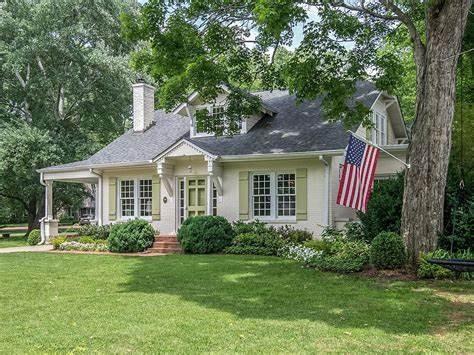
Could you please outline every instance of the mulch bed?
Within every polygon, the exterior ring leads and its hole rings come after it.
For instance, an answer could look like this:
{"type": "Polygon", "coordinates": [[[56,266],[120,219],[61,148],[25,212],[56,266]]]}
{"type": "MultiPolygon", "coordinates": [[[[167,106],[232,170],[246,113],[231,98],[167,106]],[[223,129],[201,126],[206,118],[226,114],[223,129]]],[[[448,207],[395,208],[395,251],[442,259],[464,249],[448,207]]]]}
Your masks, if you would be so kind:
{"type": "Polygon", "coordinates": [[[152,253],[148,252],[126,253],[115,253],[107,251],[89,251],[67,250],[69,251],[63,250],[51,250],[50,253],[67,254],[83,254],[104,255],[129,256],[135,256],[135,257],[139,256],[143,257],[158,256],[162,256],[167,254],[152,253]]]}
{"type": "Polygon", "coordinates": [[[366,277],[375,278],[385,280],[390,280],[411,281],[418,280],[416,274],[407,269],[385,270],[378,270],[374,268],[369,268],[357,274],[366,277]]]}

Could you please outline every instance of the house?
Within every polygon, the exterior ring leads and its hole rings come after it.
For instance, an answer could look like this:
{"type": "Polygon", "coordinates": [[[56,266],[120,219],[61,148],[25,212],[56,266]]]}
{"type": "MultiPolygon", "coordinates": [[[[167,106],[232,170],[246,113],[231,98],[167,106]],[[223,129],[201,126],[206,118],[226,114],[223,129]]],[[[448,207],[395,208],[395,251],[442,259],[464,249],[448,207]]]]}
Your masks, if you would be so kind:
{"type": "MultiPolygon", "coordinates": [[[[285,91],[266,91],[251,93],[260,97],[262,103],[258,113],[242,119],[238,135],[217,137],[200,131],[194,118],[196,110],[206,108],[214,115],[221,115],[227,92],[225,86],[214,103],[203,102],[196,92],[170,113],[154,109],[154,88],[144,83],[133,84],[133,128],[86,160],[40,169],[41,181],[46,187],[46,215],[42,220],[44,236],[49,237],[57,234],[57,222],[52,213],[52,186],[54,181],[74,182],[97,184],[95,221],[100,225],[140,218],[147,220],[163,234],[175,234],[183,221],[189,216],[202,215],[221,215],[232,221],[240,219],[246,221],[257,219],[276,225],[288,224],[308,230],[319,236],[324,227],[330,225],[339,227],[355,218],[355,211],[335,204],[341,164],[349,135],[341,123],[327,123],[322,115],[320,99],[297,104],[294,96],[285,91]]],[[[358,82],[354,98],[370,109],[376,129],[357,128],[357,133],[371,140],[402,160],[406,159],[408,136],[397,99],[376,89],[371,82],[358,82]]],[[[386,177],[404,168],[403,164],[381,152],[376,173],[376,177],[386,177]]]]}

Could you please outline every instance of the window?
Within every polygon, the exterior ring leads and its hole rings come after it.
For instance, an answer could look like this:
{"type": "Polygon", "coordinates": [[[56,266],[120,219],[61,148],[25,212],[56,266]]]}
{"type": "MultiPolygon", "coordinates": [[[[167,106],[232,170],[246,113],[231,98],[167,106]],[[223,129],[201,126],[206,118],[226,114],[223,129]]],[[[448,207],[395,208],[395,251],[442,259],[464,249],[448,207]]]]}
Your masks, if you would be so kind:
{"type": "Polygon", "coordinates": [[[140,180],[139,183],[139,196],[140,216],[145,217],[151,216],[152,214],[152,181],[151,179],[148,179],[144,180],[140,180]]]}
{"type": "Polygon", "coordinates": [[[295,217],[296,213],[296,186],[294,173],[256,173],[252,175],[252,200],[253,216],[257,218],[267,219],[276,218],[291,219],[295,217]]]}
{"type": "MultiPolygon", "coordinates": [[[[230,123],[226,120],[225,113],[225,106],[221,104],[216,104],[218,105],[213,105],[203,106],[196,108],[199,110],[204,108],[208,110],[210,115],[219,120],[221,124],[219,128],[223,128],[224,134],[227,134],[227,129],[230,123]]],[[[194,117],[195,134],[200,135],[213,135],[208,133],[202,123],[198,123],[194,117]]],[[[242,131],[242,120],[237,121],[237,131],[240,132],[242,131]]]]}
{"type": "Polygon", "coordinates": [[[278,204],[277,215],[280,216],[295,216],[296,204],[295,174],[278,174],[277,183],[277,200],[278,204]]]}
{"type": "Polygon", "coordinates": [[[147,218],[152,216],[152,179],[125,179],[120,181],[119,201],[120,211],[120,216],[124,219],[128,219],[138,217],[143,217],[147,218]]]}
{"type": "Polygon", "coordinates": [[[122,217],[131,217],[135,215],[135,205],[134,201],[135,197],[134,184],[134,180],[122,180],[120,184],[120,188],[121,214],[122,217]]]}
{"type": "Polygon", "coordinates": [[[373,115],[373,119],[374,127],[372,130],[372,142],[378,145],[386,145],[387,143],[387,121],[386,116],[379,112],[374,112],[373,115]]]}

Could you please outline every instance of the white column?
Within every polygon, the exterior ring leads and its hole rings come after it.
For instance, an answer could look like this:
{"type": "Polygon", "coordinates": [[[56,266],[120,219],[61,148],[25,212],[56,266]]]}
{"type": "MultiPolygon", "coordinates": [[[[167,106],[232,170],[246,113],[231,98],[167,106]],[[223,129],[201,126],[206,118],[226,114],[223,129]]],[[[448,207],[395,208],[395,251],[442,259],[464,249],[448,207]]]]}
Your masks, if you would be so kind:
{"type": "Polygon", "coordinates": [[[46,181],[45,194],[45,215],[48,221],[53,219],[53,181],[46,181]]]}
{"type": "Polygon", "coordinates": [[[103,201],[102,203],[103,195],[103,178],[102,176],[98,178],[98,183],[96,187],[96,202],[95,206],[96,212],[96,219],[100,227],[103,223],[103,216],[102,209],[103,201]]]}
{"type": "Polygon", "coordinates": [[[212,176],[208,175],[206,181],[207,179],[207,199],[206,214],[208,215],[212,215],[212,176]]]}

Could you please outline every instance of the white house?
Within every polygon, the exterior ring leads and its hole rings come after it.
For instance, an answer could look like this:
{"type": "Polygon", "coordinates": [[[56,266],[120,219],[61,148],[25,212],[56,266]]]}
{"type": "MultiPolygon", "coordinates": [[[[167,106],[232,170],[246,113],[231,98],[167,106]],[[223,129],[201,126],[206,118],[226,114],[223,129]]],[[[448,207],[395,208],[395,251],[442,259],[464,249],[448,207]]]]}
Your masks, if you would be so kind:
{"type": "MultiPolygon", "coordinates": [[[[222,215],[231,221],[260,219],[274,225],[287,224],[312,231],[317,236],[326,225],[340,226],[356,217],[353,210],[335,204],[340,168],[349,135],[340,123],[326,123],[321,110],[321,99],[296,104],[295,97],[286,91],[267,91],[251,93],[260,97],[262,102],[259,113],[242,119],[240,134],[229,137],[215,137],[199,130],[195,123],[194,114],[200,108],[208,108],[211,114],[221,115],[227,91],[222,87],[222,94],[212,103],[203,102],[196,93],[170,113],[154,109],[154,87],[143,83],[133,84],[133,128],[86,160],[40,169],[41,181],[46,187],[46,215],[43,219],[43,236],[48,237],[57,234],[57,223],[52,212],[52,186],[54,181],[89,183],[97,184],[96,209],[96,222],[101,225],[137,218],[146,219],[163,234],[175,234],[186,217],[196,215],[222,215]]],[[[354,98],[370,108],[376,129],[369,130],[359,127],[356,133],[366,137],[401,159],[406,160],[407,134],[397,98],[377,90],[371,82],[358,82],[354,98]]],[[[376,170],[376,177],[386,177],[402,169],[403,165],[382,152],[376,170]]]]}

